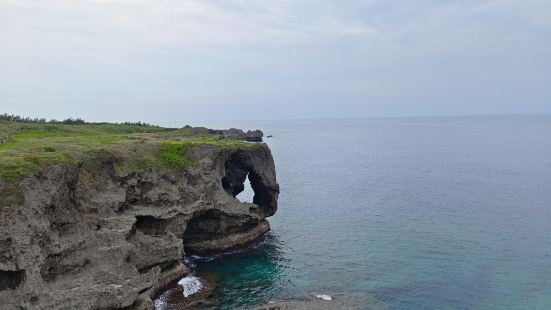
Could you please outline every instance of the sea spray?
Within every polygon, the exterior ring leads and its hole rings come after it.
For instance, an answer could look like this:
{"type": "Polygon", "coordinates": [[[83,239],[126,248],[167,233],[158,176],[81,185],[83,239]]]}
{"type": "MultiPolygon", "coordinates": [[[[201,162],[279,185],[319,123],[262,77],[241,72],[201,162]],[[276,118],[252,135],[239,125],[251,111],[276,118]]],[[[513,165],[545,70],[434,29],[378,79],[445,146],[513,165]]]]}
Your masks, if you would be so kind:
{"type": "Polygon", "coordinates": [[[187,297],[200,291],[203,286],[199,278],[193,275],[189,275],[185,277],[178,281],[178,285],[180,285],[183,289],[183,293],[184,297],[187,297]]]}
{"type": "Polygon", "coordinates": [[[328,301],[332,300],[332,297],[328,295],[324,294],[318,294],[314,296],[317,298],[322,299],[328,301]]]}
{"type": "Polygon", "coordinates": [[[166,296],[164,295],[160,295],[154,302],[154,309],[157,310],[162,310],[166,309],[168,304],[167,303],[166,296]]]}

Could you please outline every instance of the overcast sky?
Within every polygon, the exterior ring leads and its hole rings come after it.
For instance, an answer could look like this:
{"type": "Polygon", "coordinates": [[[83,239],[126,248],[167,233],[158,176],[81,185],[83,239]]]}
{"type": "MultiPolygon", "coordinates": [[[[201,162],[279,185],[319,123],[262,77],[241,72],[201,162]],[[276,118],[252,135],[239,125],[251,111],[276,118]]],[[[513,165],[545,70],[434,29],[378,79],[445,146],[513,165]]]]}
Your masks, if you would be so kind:
{"type": "Polygon", "coordinates": [[[200,120],[326,118],[485,114],[551,113],[551,0],[474,0],[470,1],[416,0],[395,1],[383,0],[346,1],[298,0],[269,1],[101,0],[64,0],[54,1],[0,0],[0,112],[57,118],[80,117],[93,121],[141,120],[150,122],[200,120]]]}

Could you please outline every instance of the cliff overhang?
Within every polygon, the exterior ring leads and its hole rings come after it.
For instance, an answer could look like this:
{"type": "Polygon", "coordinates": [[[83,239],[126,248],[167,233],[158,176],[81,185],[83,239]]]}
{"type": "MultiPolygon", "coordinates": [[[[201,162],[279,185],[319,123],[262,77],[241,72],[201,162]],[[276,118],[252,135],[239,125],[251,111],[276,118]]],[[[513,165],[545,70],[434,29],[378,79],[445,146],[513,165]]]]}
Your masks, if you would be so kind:
{"type": "Polygon", "coordinates": [[[99,147],[72,161],[43,166],[15,179],[0,176],[0,301],[5,309],[21,307],[29,309],[118,309],[147,309],[152,307],[151,297],[165,284],[187,273],[188,269],[181,261],[184,254],[222,251],[248,243],[261,236],[269,230],[267,218],[276,212],[279,189],[276,179],[274,162],[269,147],[263,143],[233,142],[222,137],[223,141],[208,134],[192,142],[164,136],[160,141],[147,137],[139,145],[127,144],[136,149],[133,156],[117,147],[99,147]],[[167,143],[174,146],[185,161],[183,165],[170,166],[163,163],[135,167],[136,154],[158,155],[167,143]],[[243,189],[247,175],[255,194],[252,204],[240,202],[236,197],[243,189]]]}

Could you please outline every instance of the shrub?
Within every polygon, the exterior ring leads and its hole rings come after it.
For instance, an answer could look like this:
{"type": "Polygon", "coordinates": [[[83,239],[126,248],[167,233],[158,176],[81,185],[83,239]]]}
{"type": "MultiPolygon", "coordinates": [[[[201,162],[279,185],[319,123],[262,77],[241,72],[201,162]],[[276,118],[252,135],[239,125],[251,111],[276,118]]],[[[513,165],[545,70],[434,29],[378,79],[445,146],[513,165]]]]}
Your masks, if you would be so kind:
{"type": "Polygon", "coordinates": [[[12,137],[10,135],[6,134],[0,134],[0,144],[1,144],[13,141],[12,137]]]}

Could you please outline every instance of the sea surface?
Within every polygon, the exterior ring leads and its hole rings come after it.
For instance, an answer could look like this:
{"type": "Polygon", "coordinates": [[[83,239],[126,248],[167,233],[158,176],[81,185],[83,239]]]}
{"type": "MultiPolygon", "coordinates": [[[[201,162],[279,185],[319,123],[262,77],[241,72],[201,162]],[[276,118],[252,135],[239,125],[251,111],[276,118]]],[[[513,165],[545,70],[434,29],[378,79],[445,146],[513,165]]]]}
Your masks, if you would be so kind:
{"type": "Polygon", "coordinates": [[[359,294],[367,296],[389,309],[551,309],[551,116],[483,116],[473,117],[397,118],[354,120],[310,120],[210,123],[193,123],[214,128],[240,127],[246,129],[259,129],[274,137],[265,139],[273,152],[281,191],[277,214],[269,219],[272,229],[263,242],[248,251],[213,259],[191,258],[197,271],[217,274],[219,287],[213,292],[223,309],[245,308],[264,302],[324,294],[359,294]]]}

